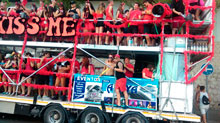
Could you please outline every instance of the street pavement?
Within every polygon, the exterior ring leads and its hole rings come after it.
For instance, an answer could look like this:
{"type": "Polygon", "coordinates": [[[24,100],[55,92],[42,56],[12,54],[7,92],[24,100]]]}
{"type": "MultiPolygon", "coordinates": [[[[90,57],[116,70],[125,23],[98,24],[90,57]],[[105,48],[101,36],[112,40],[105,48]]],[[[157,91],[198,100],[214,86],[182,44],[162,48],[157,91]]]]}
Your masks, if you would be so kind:
{"type": "Polygon", "coordinates": [[[208,121],[207,119],[208,123],[220,123],[220,110],[209,110],[208,113],[208,121]]]}
{"type": "MultiPolygon", "coordinates": [[[[40,118],[36,118],[24,116],[16,115],[4,114],[0,113],[0,123],[41,123],[44,121],[40,118]]],[[[220,110],[209,110],[208,113],[208,123],[220,123],[220,110]]]]}

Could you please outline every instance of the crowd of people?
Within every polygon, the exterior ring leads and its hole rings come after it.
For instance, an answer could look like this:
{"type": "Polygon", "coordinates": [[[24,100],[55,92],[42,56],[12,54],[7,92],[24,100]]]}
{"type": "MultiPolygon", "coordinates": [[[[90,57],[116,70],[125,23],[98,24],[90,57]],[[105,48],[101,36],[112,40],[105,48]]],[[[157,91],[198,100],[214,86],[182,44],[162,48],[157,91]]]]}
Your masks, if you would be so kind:
{"type": "MultiPolygon", "coordinates": [[[[29,52],[26,53],[21,64],[22,72],[18,78],[17,70],[19,70],[21,56],[19,53],[13,52],[14,53],[3,55],[1,53],[0,58],[1,61],[0,66],[5,69],[7,74],[10,78],[10,80],[2,71],[0,75],[1,82],[8,82],[9,84],[3,85],[2,90],[2,94],[14,96],[16,91],[16,87],[12,82],[25,81],[22,83],[41,85],[46,85],[58,87],[69,87],[69,77],[63,76],[56,76],[56,73],[71,73],[71,68],[72,62],[70,62],[71,58],[71,53],[62,54],[58,59],[51,63],[47,64],[49,59],[52,58],[49,52],[44,52],[40,58],[33,58],[33,55],[29,52]],[[28,76],[38,69],[40,69],[36,75],[29,77],[28,76]],[[54,72],[53,75],[44,74],[48,72],[54,72]],[[8,70],[13,72],[7,72],[8,70]]],[[[116,76],[117,79],[128,77],[133,77],[134,71],[134,66],[130,62],[130,58],[126,57],[123,63],[120,59],[120,55],[116,54],[116,55],[109,54],[106,62],[106,66],[104,66],[102,72],[99,76],[116,76]]],[[[75,59],[75,66],[73,72],[75,73],[79,73],[83,75],[95,75],[95,65],[91,63],[91,58],[87,57],[83,57],[81,62],[75,59]]],[[[65,90],[60,91],[56,90],[51,90],[50,92],[47,88],[41,89],[43,88],[38,88],[37,94],[38,98],[58,100],[60,95],[60,100],[65,100],[67,95],[67,91],[65,90]]],[[[27,86],[23,84],[18,90],[19,95],[28,97],[33,96],[33,90],[31,86],[27,86]]],[[[153,73],[154,67],[150,64],[145,68],[143,69],[142,73],[142,77],[146,79],[154,79],[153,73]]],[[[123,93],[126,89],[126,79],[123,79],[123,85],[117,85],[123,93]]]]}
{"type": "MultiPolygon", "coordinates": [[[[0,16],[11,16],[16,17],[20,16],[23,18],[27,18],[33,16],[37,16],[41,18],[40,25],[41,31],[47,31],[49,23],[48,22],[48,18],[51,17],[55,18],[62,17],[72,17],[75,19],[93,19],[97,21],[88,21],[81,23],[81,32],[86,33],[90,32],[99,33],[106,33],[108,34],[113,33],[124,34],[122,33],[143,34],[147,35],[138,37],[137,36],[131,37],[120,36],[100,35],[91,35],[83,36],[83,38],[80,38],[79,43],[102,45],[100,44],[106,45],[113,44],[118,46],[121,45],[142,45],[153,46],[160,43],[159,39],[155,37],[151,37],[146,34],[159,34],[161,31],[161,24],[154,24],[150,23],[146,24],[140,24],[135,22],[131,22],[126,26],[122,28],[113,28],[105,24],[104,19],[114,25],[119,25],[123,24],[125,20],[133,21],[138,20],[154,20],[157,18],[152,14],[153,5],[156,4],[153,0],[144,0],[142,5],[136,2],[134,3],[133,7],[128,10],[125,10],[125,3],[120,3],[116,11],[116,15],[114,15],[114,0],[109,0],[107,5],[101,1],[96,10],[90,1],[86,1],[84,6],[82,10],[78,9],[75,1],[70,1],[70,8],[68,9],[64,7],[63,2],[59,3],[55,0],[51,0],[51,4],[45,5],[43,0],[40,0],[39,7],[34,4],[33,3],[31,9],[26,7],[22,4],[17,2],[13,8],[7,9],[7,4],[2,2],[1,5],[0,16]]],[[[170,7],[173,13],[166,18],[175,20],[177,19],[181,20],[184,19],[185,10],[185,6],[183,0],[172,0],[170,7]]],[[[175,22],[171,23],[165,23],[164,32],[166,34],[171,34],[184,33],[184,25],[182,22],[175,22]]],[[[67,40],[63,37],[47,37],[45,33],[44,33],[39,36],[31,36],[32,40],[35,41],[39,40],[46,41],[55,41],[55,40],[59,42],[67,40]]],[[[201,9],[190,9],[190,12],[195,20],[200,20],[201,9]]],[[[190,5],[193,6],[197,5],[200,6],[204,6],[204,0],[189,0],[190,5]]]]}

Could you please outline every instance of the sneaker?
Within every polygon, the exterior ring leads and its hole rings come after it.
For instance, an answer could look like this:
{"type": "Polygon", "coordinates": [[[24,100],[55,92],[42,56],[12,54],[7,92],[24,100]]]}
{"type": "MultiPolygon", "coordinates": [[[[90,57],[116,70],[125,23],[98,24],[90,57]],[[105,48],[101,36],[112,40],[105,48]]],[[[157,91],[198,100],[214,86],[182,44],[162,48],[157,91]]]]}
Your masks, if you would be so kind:
{"type": "Polygon", "coordinates": [[[38,94],[37,99],[41,99],[41,96],[39,95],[38,94]]]}
{"type": "Polygon", "coordinates": [[[62,101],[66,101],[66,95],[63,95],[60,97],[62,101]]]}
{"type": "Polygon", "coordinates": [[[58,95],[55,95],[50,98],[53,100],[58,100],[58,95]]]}
{"type": "Polygon", "coordinates": [[[45,100],[49,100],[51,99],[47,96],[43,96],[42,99],[45,100]]]}
{"type": "Polygon", "coordinates": [[[122,108],[125,109],[130,108],[126,105],[122,108]]]}
{"type": "Polygon", "coordinates": [[[114,106],[118,108],[120,107],[122,107],[118,105],[114,106]]]}
{"type": "Polygon", "coordinates": [[[4,95],[8,92],[4,92],[2,94],[4,95]]]}
{"type": "Polygon", "coordinates": [[[25,97],[30,97],[30,95],[26,94],[25,97]]]}
{"type": "Polygon", "coordinates": [[[14,96],[15,94],[15,92],[14,92],[10,94],[10,96],[14,96]]]}
{"type": "Polygon", "coordinates": [[[25,96],[25,94],[21,94],[20,96],[25,96]]]}

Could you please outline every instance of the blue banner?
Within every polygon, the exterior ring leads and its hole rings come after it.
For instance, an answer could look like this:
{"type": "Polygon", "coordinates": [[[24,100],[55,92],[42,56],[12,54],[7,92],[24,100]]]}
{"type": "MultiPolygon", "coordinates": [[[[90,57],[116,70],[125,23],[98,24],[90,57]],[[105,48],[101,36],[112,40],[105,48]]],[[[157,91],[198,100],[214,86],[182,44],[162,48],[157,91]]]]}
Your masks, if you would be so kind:
{"type": "MultiPolygon", "coordinates": [[[[116,80],[114,76],[104,76],[100,77],[97,75],[86,75],[82,76],[81,74],[76,74],[74,77],[74,88],[72,101],[77,102],[92,103],[96,103],[100,104],[100,101],[104,101],[107,105],[112,105],[112,97],[116,97],[114,99],[114,104],[116,104],[117,103],[116,94],[113,96],[114,87],[115,83],[116,80]]],[[[159,83],[158,79],[154,79],[153,82],[151,79],[133,78],[129,78],[132,80],[127,80],[127,86],[126,84],[128,94],[129,96],[129,107],[132,108],[142,109],[151,110],[157,110],[157,99],[156,95],[158,94],[159,83]]],[[[122,105],[124,105],[125,101],[123,97],[120,99],[122,105]]]]}

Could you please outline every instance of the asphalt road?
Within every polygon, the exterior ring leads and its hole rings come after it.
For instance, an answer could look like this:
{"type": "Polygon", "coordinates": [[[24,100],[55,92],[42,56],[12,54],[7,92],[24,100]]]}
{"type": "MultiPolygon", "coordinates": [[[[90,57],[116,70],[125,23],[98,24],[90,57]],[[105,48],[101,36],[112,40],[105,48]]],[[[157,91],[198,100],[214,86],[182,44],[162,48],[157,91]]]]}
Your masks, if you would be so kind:
{"type": "MultiPolygon", "coordinates": [[[[43,120],[39,118],[35,118],[26,116],[15,115],[5,114],[0,113],[0,123],[43,123],[43,120]]],[[[208,113],[208,123],[220,123],[220,110],[210,110],[208,113]]]]}
{"type": "Polygon", "coordinates": [[[0,113],[0,123],[43,123],[43,120],[39,118],[35,118],[26,116],[15,115],[5,114],[0,113]]]}

